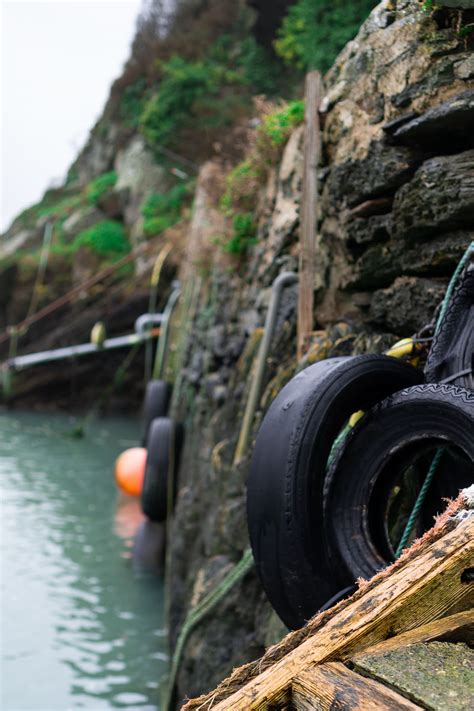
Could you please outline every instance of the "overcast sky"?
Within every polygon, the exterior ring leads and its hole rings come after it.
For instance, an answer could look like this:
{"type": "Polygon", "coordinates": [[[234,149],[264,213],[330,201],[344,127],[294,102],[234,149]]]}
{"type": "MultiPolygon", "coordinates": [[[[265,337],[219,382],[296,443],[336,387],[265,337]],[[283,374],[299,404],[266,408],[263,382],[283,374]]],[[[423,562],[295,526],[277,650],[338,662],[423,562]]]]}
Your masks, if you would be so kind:
{"type": "Polygon", "coordinates": [[[141,0],[0,0],[1,6],[1,179],[0,231],[5,229],[19,211],[38,200],[45,189],[65,176],[66,170],[85,141],[89,130],[99,116],[106,100],[111,82],[119,75],[128,55],[141,0]]]}

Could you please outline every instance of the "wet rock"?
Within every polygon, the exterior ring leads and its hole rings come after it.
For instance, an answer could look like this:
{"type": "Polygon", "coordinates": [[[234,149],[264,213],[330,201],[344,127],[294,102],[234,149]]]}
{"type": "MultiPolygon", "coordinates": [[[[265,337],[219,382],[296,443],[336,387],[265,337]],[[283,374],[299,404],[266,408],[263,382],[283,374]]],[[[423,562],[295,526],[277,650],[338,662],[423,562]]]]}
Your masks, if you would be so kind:
{"type": "Polygon", "coordinates": [[[474,54],[471,53],[464,59],[462,61],[456,62],[454,69],[455,76],[460,79],[466,80],[471,79],[474,75],[474,54]]]}
{"type": "MultiPolygon", "coordinates": [[[[403,275],[416,275],[445,276],[451,274],[470,242],[474,237],[474,232],[461,231],[456,233],[449,233],[427,241],[416,240],[416,244],[411,246],[399,241],[387,241],[369,246],[357,260],[352,270],[341,284],[345,288],[353,290],[370,289],[375,289],[389,285],[395,277],[403,275]]],[[[357,249],[353,252],[357,254],[357,249]]]]}
{"type": "Polygon", "coordinates": [[[325,202],[338,203],[353,207],[360,203],[392,192],[406,182],[414,172],[419,161],[419,154],[410,148],[387,146],[382,142],[378,141],[371,144],[367,155],[363,160],[355,160],[351,159],[334,167],[327,181],[325,189],[325,202]]]}
{"type": "Polygon", "coordinates": [[[439,303],[443,298],[446,287],[446,282],[440,282],[428,279],[409,277],[400,277],[387,289],[376,291],[373,295],[370,311],[370,322],[399,334],[407,336],[412,334],[431,321],[433,314],[433,305],[439,303]]]}
{"type": "Polygon", "coordinates": [[[438,149],[442,147],[444,151],[461,150],[474,144],[474,89],[451,99],[431,109],[423,115],[413,119],[400,127],[393,133],[394,140],[400,143],[438,149]]]}
{"type": "Polygon", "coordinates": [[[392,237],[410,239],[438,234],[443,231],[472,226],[474,218],[474,149],[457,155],[432,158],[424,163],[416,173],[412,180],[402,187],[396,194],[393,207],[393,220],[392,237]]]}
{"type": "Polygon", "coordinates": [[[438,62],[431,66],[419,81],[409,84],[401,91],[391,97],[391,103],[397,109],[406,109],[413,105],[423,96],[436,96],[440,89],[452,85],[455,79],[454,70],[454,65],[452,57],[441,57],[438,62]]]}
{"type": "Polygon", "coordinates": [[[354,243],[357,245],[365,245],[374,242],[383,242],[389,239],[389,234],[388,229],[390,222],[390,215],[379,215],[373,216],[367,219],[353,219],[348,221],[345,227],[345,235],[349,243],[354,243]]]}

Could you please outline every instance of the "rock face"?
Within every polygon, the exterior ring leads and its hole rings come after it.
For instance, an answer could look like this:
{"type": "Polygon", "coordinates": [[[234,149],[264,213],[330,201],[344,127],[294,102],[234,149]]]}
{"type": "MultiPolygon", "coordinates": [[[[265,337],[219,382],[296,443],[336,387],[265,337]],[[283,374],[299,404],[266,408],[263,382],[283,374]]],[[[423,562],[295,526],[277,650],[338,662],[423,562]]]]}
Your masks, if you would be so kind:
{"type": "MultiPolygon", "coordinates": [[[[309,358],[384,349],[395,338],[410,335],[430,320],[456,264],[474,234],[474,153],[472,149],[472,41],[459,30],[472,19],[457,10],[422,11],[418,2],[385,0],[375,9],[355,39],[346,48],[327,77],[324,103],[324,163],[319,167],[320,187],[316,287],[317,292],[316,325],[324,330],[315,340],[309,358]]],[[[291,136],[282,158],[261,191],[258,214],[258,241],[240,265],[211,248],[221,227],[211,207],[217,205],[209,175],[219,169],[207,166],[199,181],[200,205],[207,205],[209,220],[204,233],[195,221],[188,239],[188,260],[181,270],[185,290],[180,333],[172,342],[183,366],[174,389],[173,415],[185,423],[186,439],[175,512],[168,534],[169,560],[168,592],[172,647],[189,610],[232,568],[248,544],[245,514],[245,484],[251,448],[245,461],[234,466],[233,457],[250,384],[250,374],[272,282],[281,270],[297,268],[299,210],[302,168],[300,128],[291,136]]],[[[272,611],[253,572],[234,588],[188,638],[177,679],[177,700],[209,690],[235,666],[256,656],[285,632],[272,611]]],[[[261,407],[254,420],[253,435],[269,402],[295,371],[295,292],[290,288],[285,294],[265,376],[261,407]]]]}

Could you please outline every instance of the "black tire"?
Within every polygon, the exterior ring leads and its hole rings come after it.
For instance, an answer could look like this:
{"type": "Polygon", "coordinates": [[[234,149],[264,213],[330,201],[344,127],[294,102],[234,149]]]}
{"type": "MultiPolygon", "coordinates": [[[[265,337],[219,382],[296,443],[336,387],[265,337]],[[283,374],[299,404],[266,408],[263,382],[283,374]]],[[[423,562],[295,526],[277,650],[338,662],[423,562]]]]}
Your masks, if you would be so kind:
{"type": "Polygon", "coordinates": [[[142,511],[151,521],[160,522],[166,519],[169,508],[174,505],[177,489],[177,478],[183,441],[184,432],[181,424],[175,422],[169,418],[156,418],[150,425],[147,443],[147,459],[141,498],[142,511]],[[169,483],[173,484],[173,491],[169,492],[169,483]]]}
{"type": "Polygon", "coordinates": [[[474,264],[463,272],[455,289],[439,330],[434,338],[429,352],[425,369],[425,377],[427,382],[439,382],[453,375],[470,369],[471,371],[452,380],[452,384],[474,389],[473,361],[474,345],[474,264]]]}
{"type": "Polygon", "coordinates": [[[146,446],[150,425],[154,419],[167,416],[172,392],[172,386],[168,383],[162,380],[153,380],[147,383],[144,399],[142,421],[143,419],[142,432],[142,446],[146,446]]]}
{"type": "Polygon", "coordinates": [[[474,394],[466,389],[446,384],[430,384],[411,387],[390,397],[370,411],[355,427],[336,456],[329,473],[331,484],[325,508],[325,515],[330,536],[341,557],[332,562],[345,572],[339,584],[348,585],[359,577],[369,578],[392,561],[400,536],[394,542],[390,542],[388,514],[394,492],[400,489],[401,477],[404,471],[414,478],[417,474],[412,462],[423,462],[423,467],[404,520],[399,530],[400,535],[437,448],[443,447],[443,455],[428,492],[421,514],[421,522],[416,534],[420,535],[434,524],[433,517],[446,507],[445,497],[455,497],[460,489],[474,482],[474,394]]]}
{"type": "Polygon", "coordinates": [[[284,387],[267,412],[257,437],[248,482],[247,510],[250,539],[257,568],[262,584],[272,605],[288,627],[298,628],[339,591],[334,569],[329,569],[323,525],[323,493],[327,462],[334,441],[351,414],[360,409],[367,409],[390,394],[422,380],[422,372],[405,363],[386,356],[362,355],[361,356],[329,359],[310,366],[295,377],[284,387]]]}

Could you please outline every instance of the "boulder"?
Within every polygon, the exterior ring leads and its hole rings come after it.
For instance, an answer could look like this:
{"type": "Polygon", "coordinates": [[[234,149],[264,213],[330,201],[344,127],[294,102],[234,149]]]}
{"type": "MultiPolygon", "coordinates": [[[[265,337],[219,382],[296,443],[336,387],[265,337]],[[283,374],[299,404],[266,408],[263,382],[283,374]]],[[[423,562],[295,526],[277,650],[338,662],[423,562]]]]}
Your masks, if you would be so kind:
{"type": "Polygon", "coordinates": [[[408,240],[439,234],[444,231],[472,227],[474,219],[474,149],[459,154],[437,157],[425,161],[415,174],[412,180],[403,186],[396,194],[393,206],[393,216],[392,237],[408,240]]]}
{"type": "Polygon", "coordinates": [[[438,149],[441,145],[446,152],[474,145],[474,89],[452,98],[438,106],[434,107],[422,115],[411,120],[399,127],[393,134],[393,139],[399,143],[438,149]]]}
{"type": "Polygon", "coordinates": [[[441,301],[445,292],[446,282],[427,279],[403,276],[396,279],[389,288],[377,291],[373,294],[369,319],[373,324],[387,329],[403,336],[409,336],[430,322],[433,317],[433,306],[441,301]]]}

